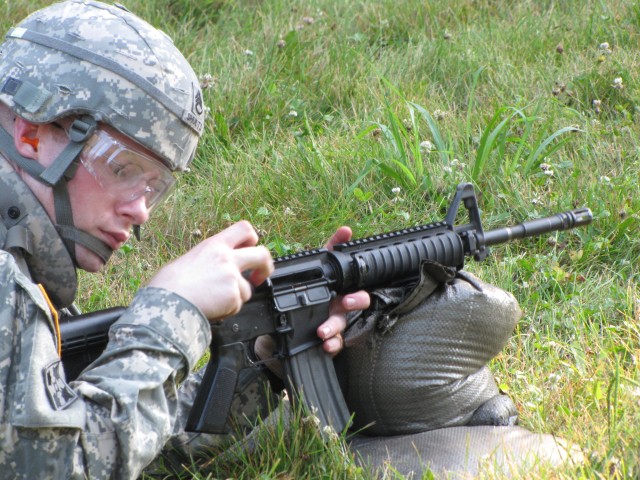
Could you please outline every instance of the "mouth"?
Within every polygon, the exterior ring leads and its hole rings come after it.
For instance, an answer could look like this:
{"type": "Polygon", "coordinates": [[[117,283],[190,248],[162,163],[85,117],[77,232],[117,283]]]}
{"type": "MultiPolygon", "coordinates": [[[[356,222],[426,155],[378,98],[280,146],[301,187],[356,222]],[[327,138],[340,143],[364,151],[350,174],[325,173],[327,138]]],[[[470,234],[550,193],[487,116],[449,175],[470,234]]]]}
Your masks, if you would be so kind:
{"type": "Polygon", "coordinates": [[[120,231],[116,232],[101,231],[102,236],[104,241],[113,251],[117,250],[125,244],[129,238],[129,233],[120,231]]]}

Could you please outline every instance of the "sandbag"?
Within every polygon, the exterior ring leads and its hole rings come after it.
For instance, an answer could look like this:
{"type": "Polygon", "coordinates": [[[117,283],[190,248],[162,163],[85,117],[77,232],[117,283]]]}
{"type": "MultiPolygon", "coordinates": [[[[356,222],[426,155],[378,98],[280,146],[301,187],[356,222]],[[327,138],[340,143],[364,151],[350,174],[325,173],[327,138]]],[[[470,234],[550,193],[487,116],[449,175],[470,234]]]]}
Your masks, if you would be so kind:
{"type": "Polygon", "coordinates": [[[517,411],[508,397],[502,402],[493,376],[486,365],[504,347],[522,313],[515,298],[510,294],[463,271],[458,272],[433,262],[424,262],[420,283],[410,291],[392,288],[372,292],[372,307],[361,315],[345,332],[345,360],[343,389],[348,407],[354,414],[353,429],[367,435],[390,435],[411,434],[445,427],[484,423],[506,425],[515,423],[517,411]],[[494,415],[485,415],[490,409],[480,407],[488,402],[498,408],[494,415]]]}

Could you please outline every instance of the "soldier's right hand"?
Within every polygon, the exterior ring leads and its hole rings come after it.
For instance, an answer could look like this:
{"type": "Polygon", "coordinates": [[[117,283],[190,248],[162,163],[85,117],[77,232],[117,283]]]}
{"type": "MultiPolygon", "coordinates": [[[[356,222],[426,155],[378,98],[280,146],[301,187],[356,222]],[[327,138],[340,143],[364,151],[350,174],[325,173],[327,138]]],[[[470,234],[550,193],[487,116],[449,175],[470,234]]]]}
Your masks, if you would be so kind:
{"type": "Polygon", "coordinates": [[[217,234],[203,241],[181,257],[166,265],[150,280],[149,286],[167,289],[183,297],[199,308],[209,320],[217,320],[237,313],[245,302],[251,297],[253,287],[262,283],[274,270],[272,255],[265,246],[256,246],[259,239],[255,230],[249,222],[241,221],[234,224],[217,234]],[[242,272],[251,272],[245,278],[242,272]]]}

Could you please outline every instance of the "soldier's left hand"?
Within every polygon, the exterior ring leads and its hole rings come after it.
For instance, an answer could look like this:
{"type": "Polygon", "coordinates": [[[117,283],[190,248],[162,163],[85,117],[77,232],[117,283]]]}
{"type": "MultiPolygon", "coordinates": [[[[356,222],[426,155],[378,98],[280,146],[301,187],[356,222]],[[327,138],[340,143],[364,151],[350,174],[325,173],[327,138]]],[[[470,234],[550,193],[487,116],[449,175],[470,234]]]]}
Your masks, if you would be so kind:
{"type": "MultiPolygon", "coordinates": [[[[347,312],[363,310],[369,307],[370,301],[369,294],[365,291],[359,291],[357,292],[336,297],[332,302],[330,309],[330,316],[325,322],[318,327],[317,332],[318,336],[323,340],[323,347],[326,352],[334,355],[340,352],[344,345],[342,334],[347,325],[347,312]]],[[[332,249],[334,245],[351,240],[352,232],[349,227],[343,226],[337,229],[337,230],[325,245],[326,248],[332,249]]]]}
{"type": "MultiPolygon", "coordinates": [[[[359,291],[345,295],[336,297],[330,305],[330,317],[318,327],[317,334],[323,341],[323,349],[331,355],[335,355],[341,351],[344,346],[342,334],[347,324],[347,312],[363,310],[369,307],[370,299],[367,291],[359,291]]],[[[283,374],[281,362],[267,360],[272,357],[274,342],[270,336],[262,336],[257,338],[254,346],[255,352],[259,358],[266,361],[266,365],[275,373],[282,378],[283,374]]],[[[324,246],[330,250],[334,245],[349,241],[352,235],[351,228],[343,226],[339,228],[324,246]]]]}

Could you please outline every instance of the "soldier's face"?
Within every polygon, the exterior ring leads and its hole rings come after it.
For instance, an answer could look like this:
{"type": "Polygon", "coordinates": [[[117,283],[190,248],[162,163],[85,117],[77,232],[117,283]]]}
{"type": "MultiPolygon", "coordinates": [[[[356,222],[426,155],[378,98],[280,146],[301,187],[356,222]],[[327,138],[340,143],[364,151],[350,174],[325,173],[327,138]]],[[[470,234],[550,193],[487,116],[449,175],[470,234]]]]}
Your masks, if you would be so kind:
{"type": "MultiPolygon", "coordinates": [[[[100,184],[94,175],[81,163],[78,167],[76,173],[67,185],[75,227],[80,229],[98,238],[115,250],[119,249],[129,239],[132,226],[144,224],[148,220],[149,214],[144,194],[135,198],[114,196],[100,184]]],[[[38,139],[37,159],[44,167],[50,166],[70,141],[62,128],[53,124],[39,126],[38,139]]],[[[79,267],[87,271],[94,272],[100,270],[104,265],[103,260],[93,252],[80,244],[76,244],[76,259],[79,267]]],[[[55,219],[55,213],[52,191],[27,175],[23,175],[51,217],[55,219]]],[[[140,149],[140,147],[123,135],[105,126],[106,131],[116,139],[132,149],[140,149]]]]}

